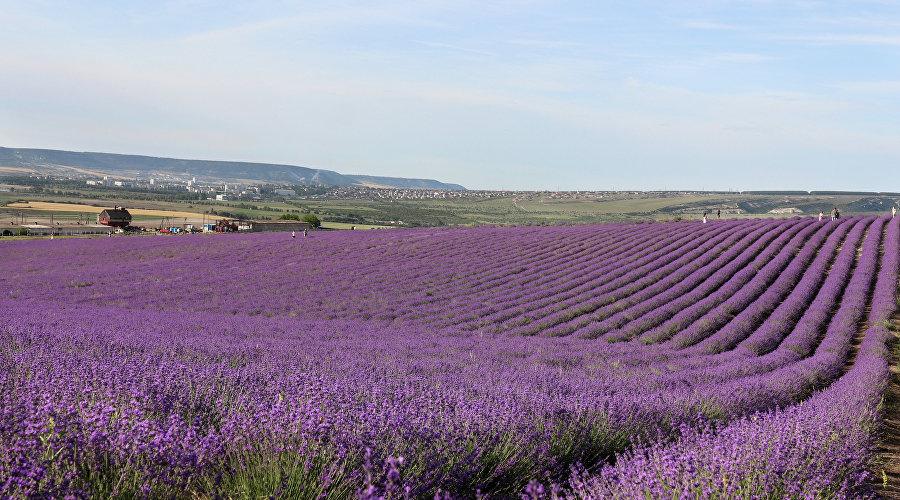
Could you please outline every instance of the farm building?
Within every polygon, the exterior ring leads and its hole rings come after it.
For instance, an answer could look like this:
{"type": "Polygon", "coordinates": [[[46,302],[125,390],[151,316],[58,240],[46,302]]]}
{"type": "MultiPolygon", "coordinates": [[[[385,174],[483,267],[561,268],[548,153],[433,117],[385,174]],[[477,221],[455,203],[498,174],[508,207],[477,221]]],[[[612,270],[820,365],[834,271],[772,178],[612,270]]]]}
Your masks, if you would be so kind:
{"type": "Polygon", "coordinates": [[[214,227],[214,232],[233,232],[238,231],[238,226],[237,221],[226,219],[222,219],[217,221],[214,227]]]}
{"type": "Polygon", "coordinates": [[[309,223],[295,220],[275,220],[257,221],[250,221],[250,231],[253,232],[276,231],[301,231],[311,229],[309,223]]]}
{"type": "Polygon", "coordinates": [[[0,224],[0,236],[12,236],[22,229],[26,229],[29,236],[48,236],[52,233],[58,236],[82,235],[97,234],[106,234],[111,231],[110,226],[91,224],[58,224],[54,225],[40,224],[0,224]]]}
{"type": "Polygon", "coordinates": [[[98,223],[115,227],[125,227],[129,226],[132,220],[132,216],[125,208],[116,207],[113,209],[105,209],[99,214],[97,219],[98,223]]]}

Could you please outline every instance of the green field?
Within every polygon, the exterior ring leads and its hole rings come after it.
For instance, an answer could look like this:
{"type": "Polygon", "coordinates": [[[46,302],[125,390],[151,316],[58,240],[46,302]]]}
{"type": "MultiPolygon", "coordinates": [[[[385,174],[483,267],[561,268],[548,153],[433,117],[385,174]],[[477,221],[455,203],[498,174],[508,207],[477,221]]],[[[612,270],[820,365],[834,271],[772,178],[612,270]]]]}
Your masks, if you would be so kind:
{"type": "MultiPolygon", "coordinates": [[[[324,226],[339,229],[379,227],[404,227],[485,224],[534,224],[587,223],[642,220],[700,219],[704,211],[714,218],[718,209],[724,218],[813,216],[821,210],[827,215],[835,205],[846,215],[865,213],[889,213],[891,205],[898,202],[896,195],[853,194],[752,194],[692,192],[680,193],[657,193],[623,192],[590,195],[582,193],[511,193],[493,196],[433,199],[342,199],[331,196],[309,199],[294,197],[281,200],[247,201],[222,201],[187,199],[186,193],[165,193],[62,184],[56,190],[52,183],[36,190],[13,185],[14,191],[0,191],[0,205],[20,201],[40,201],[102,206],[119,205],[134,209],[146,209],[197,213],[212,220],[225,217],[249,219],[277,219],[286,214],[314,214],[322,220],[324,226]]],[[[79,211],[53,213],[58,220],[78,220],[79,211]]],[[[12,218],[17,209],[0,206],[0,217],[12,218]]],[[[160,217],[136,216],[135,221],[148,224],[160,221],[160,217]]],[[[96,218],[97,208],[86,206],[82,217],[96,218]]],[[[47,213],[39,214],[25,210],[27,216],[48,217],[47,213]]]]}

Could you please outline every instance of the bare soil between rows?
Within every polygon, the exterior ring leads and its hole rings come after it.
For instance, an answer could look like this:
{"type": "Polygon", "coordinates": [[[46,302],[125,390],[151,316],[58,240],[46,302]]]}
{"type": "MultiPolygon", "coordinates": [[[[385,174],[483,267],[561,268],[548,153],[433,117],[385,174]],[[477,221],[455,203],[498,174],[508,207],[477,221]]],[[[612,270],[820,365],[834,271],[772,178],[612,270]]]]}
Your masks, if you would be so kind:
{"type": "MultiPolygon", "coordinates": [[[[883,425],[879,442],[876,449],[877,455],[875,467],[873,467],[874,479],[877,493],[884,499],[900,499],[900,369],[897,365],[900,361],[897,350],[900,346],[900,342],[895,342],[892,347],[891,380],[886,392],[884,401],[885,409],[883,425]]],[[[895,337],[900,329],[900,314],[895,314],[891,320],[895,337]]]]}

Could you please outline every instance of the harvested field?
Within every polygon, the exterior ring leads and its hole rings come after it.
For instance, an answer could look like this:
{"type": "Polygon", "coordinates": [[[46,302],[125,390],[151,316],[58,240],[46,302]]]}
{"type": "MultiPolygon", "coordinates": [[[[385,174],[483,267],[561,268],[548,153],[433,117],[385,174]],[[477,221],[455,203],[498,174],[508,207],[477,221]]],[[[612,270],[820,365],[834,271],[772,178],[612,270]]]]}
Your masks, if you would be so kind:
{"type": "MultiPolygon", "coordinates": [[[[95,206],[75,204],[31,201],[32,202],[25,202],[11,203],[6,206],[13,208],[19,208],[44,211],[72,212],[76,213],[83,212],[97,213],[112,206],[95,206]]],[[[131,208],[126,207],[130,213],[134,216],[173,217],[178,218],[200,219],[211,217],[201,213],[178,211],[173,211],[131,208]]]]}

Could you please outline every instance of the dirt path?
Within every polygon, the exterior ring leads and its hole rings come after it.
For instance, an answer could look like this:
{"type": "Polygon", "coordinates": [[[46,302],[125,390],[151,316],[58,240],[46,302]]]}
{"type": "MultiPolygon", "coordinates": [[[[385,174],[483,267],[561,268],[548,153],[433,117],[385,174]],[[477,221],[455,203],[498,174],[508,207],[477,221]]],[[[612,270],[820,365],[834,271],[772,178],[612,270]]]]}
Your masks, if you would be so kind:
{"type": "MultiPolygon", "coordinates": [[[[848,373],[855,363],[856,358],[863,338],[869,327],[869,317],[871,310],[871,301],[876,278],[878,273],[878,269],[876,269],[874,274],[864,312],[857,326],[857,330],[852,338],[845,363],[844,373],[848,373]]],[[[871,230],[871,225],[866,230],[856,249],[854,261],[851,267],[850,277],[852,276],[856,269],[862,256],[862,251],[871,230]]],[[[880,265],[884,254],[884,235],[885,227],[880,238],[877,263],[880,265]]],[[[820,335],[818,340],[821,344],[826,334],[824,330],[820,335]]],[[[831,312],[832,319],[839,309],[837,305],[831,312]]]]}
{"type": "MultiPolygon", "coordinates": [[[[900,500],[900,369],[898,369],[898,351],[894,347],[891,365],[891,380],[884,397],[884,425],[880,433],[880,439],[876,446],[876,458],[870,469],[873,475],[871,483],[881,498],[900,500]]],[[[845,367],[845,372],[850,370],[855,362],[861,342],[870,325],[869,320],[872,296],[870,298],[852,341],[845,367]]],[[[891,317],[892,331],[896,338],[900,330],[900,311],[891,317]]],[[[879,268],[884,256],[885,236],[883,233],[879,248],[879,268]]],[[[862,243],[857,251],[856,262],[861,258],[862,243]]]]}
{"type": "Polygon", "coordinates": [[[862,341],[865,336],[866,332],[869,328],[869,316],[871,312],[871,296],[869,302],[866,306],[864,311],[863,318],[860,322],[857,331],[853,337],[845,366],[844,373],[849,372],[855,363],[862,341]]]}
{"type": "MultiPolygon", "coordinates": [[[[876,450],[876,460],[873,469],[874,481],[876,490],[881,497],[887,499],[900,499],[900,368],[898,368],[898,345],[895,341],[891,349],[892,355],[890,366],[891,374],[891,379],[884,398],[884,419],[880,437],[876,450]]],[[[900,311],[896,311],[891,318],[891,331],[897,338],[900,331],[900,311]]],[[[884,252],[884,238],[879,250],[879,263],[883,260],[884,252]]]]}
{"type": "MultiPolygon", "coordinates": [[[[876,490],[883,499],[900,499],[900,369],[898,369],[898,353],[896,348],[892,349],[893,355],[891,365],[891,381],[885,395],[885,408],[884,425],[878,445],[876,463],[874,467],[876,490]]],[[[892,323],[895,337],[900,329],[900,314],[895,314],[892,318],[892,323]]]]}

